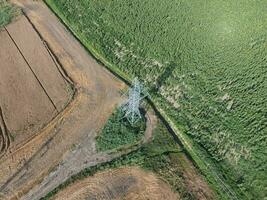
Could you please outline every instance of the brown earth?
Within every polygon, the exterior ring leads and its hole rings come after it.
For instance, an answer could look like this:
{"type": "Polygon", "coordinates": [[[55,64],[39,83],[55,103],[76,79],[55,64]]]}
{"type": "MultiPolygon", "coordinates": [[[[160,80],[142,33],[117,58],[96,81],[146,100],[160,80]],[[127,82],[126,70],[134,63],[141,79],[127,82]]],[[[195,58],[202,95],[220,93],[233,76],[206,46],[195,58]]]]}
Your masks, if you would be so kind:
{"type": "Polygon", "coordinates": [[[17,21],[13,23],[6,27],[7,30],[27,61],[33,72],[38,78],[42,86],[53,103],[57,111],[61,111],[66,105],[66,101],[69,97],[68,91],[67,82],[62,75],[59,69],[59,64],[55,60],[46,47],[44,42],[43,42],[25,16],[23,16],[17,21]]]}
{"type": "Polygon", "coordinates": [[[98,173],[91,177],[89,177],[72,185],[61,191],[52,199],[55,200],[90,200],[88,199],[97,200],[107,200],[112,199],[121,200],[125,199],[130,200],[175,200],[180,199],[178,195],[173,192],[170,188],[170,186],[158,178],[152,173],[148,172],[136,167],[130,167],[128,168],[121,168],[113,170],[110,170],[98,173]]]}
{"type": "Polygon", "coordinates": [[[11,134],[12,140],[10,150],[14,150],[30,139],[45,125],[50,121],[63,109],[70,99],[70,95],[68,91],[69,85],[62,76],[51,56],[34,30],[26,18],[23,16],[0,31],[0,42],[1,46],[0,51],[0,95],[1,119],[6,127],[1,129],[7,133],[11,134]]]}
{"type": "MultiPolygon", "coordinates": [[[[124,87],[123,83],[118,81],[115,77],[95,61],[67,30],[42,2],[26,1],[13,1],[19,4],[30,21],[34,26],[29,25],[24,17],[10,25],[5,29],[1,31],[0,42],[1,46],[0,51],[0,61],[6,65],[1,65],[0,89],[1,110],[4,117],[0,119],[1,129],[0,146],[6,153],[4,157],[0,158],[0,199],[20,199],[32,189],[43,181],[65,158],[70,158],[72,146],[82,143],[86,148],[87,158],[92,160],[84,161],[91,165],[111,158],[108,154],[96,154],[95,147],[95,135],[104,124],[114,108],[121,100],[119,91],[124,87]],[[65,104],[64,93],[56,86],[57,82],[60,88],[70,76],[76,88],[74,99],[63,112],[58,112],[65,104]],[[13,134],[12,127],[19,132],[15,136],[15,141],[21,144],[5,150],[13,134]],[[49,69],[50,63],[54,63],[55,69],[49,69]],[[26,123],[30,124],[29,128],[24,128],[26,123]],[[38,29],[39,36],[32,28],[38,29]],[[6,88],[2,85],[4,80],[6,84],[6,88]],[[61,65],[65,69],[57,69],[61,65]],[[56,69],[61,75],[55,74],[56,69]],[[56,59],[60,65],[55,64],[56,59]],[[62,83],[61,76],[65,78],[62,83]],[[12,98],[16,94],[18,98],[12,98]],[[49,47],[46,52],[45,46],[49,47]],[[25,23],[21,25],[16,23],[25,23]]],[[[84,156],[80,155],[75,159],[83,161],[84,156]]],[[[35,194],[31,199],[40,199],[35,194]]],[[[64,91],[69,92],[69,87],[64,91]]],[[[38,194],[43,195],[39,190],[38,194]]],[[[77,163],[73,163],[74,168],[77,163]]]]}
{"type": "Polygon", "coordinates": [[[10,145],[11,141],[10,135],[7,132],[6,124],[5,123],[3,117],[3,115],[1,107],[0,108],[0,158],[6,153],[10,145]]]}

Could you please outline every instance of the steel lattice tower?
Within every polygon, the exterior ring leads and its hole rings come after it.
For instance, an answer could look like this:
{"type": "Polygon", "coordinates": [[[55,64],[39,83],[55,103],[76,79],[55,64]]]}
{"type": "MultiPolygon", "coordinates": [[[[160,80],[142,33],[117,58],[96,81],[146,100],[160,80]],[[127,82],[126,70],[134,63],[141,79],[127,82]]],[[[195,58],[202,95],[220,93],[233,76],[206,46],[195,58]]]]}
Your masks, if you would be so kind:
{"type": "Polygon", "coordinates": [[[142,100],[143,99],[148,95],[144,88],[143,84],[137,79],[139,78],[134,78],[132,85],[134,85],[130,88],[129,89],[127,94],[128,98],[125,103],[121,106],[122,111],[125,113],[125,116],[129,122],[133,125],[140,119],[141,119],[141,116],[139,108],[142,100]]]}

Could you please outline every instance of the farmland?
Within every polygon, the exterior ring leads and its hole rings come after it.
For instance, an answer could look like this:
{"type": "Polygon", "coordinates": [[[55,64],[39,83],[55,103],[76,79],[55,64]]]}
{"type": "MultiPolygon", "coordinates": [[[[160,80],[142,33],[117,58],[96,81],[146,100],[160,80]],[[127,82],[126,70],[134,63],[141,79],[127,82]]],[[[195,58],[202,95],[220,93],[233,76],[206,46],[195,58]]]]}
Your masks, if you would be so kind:
{"type": "Polygon", "coordinates": [[[49,0],[45,1],[62,17],[69,27],[88,49],[110,65],[111,69],[128,79],[138,76],[145,82],[153,99],[183,133],[194,141],[194,149],[200,153],[205,152],[207,156],[203,159],[211,160],[218,173],[222,174],[225,180],[241,199],[263,199],[267,194],[267,179],[265,171],[267,162],[266,142],[267,120],[267,69],[266,65],[267,43],[267,37],[266,33],[267,23],[266,0],[260,1],[241,0],[231,1],[207,0],[203,1],[191,0],[169,0],[165,1],[155,0],[136,0],[135,2],[128,0],[101,1],[89,0],[76,1],[72,0],[49,0]]]}
{"type": "Polygon", "coordinates": [[[13,1],[23,11],[20,15],[0,29],[0,166],[0,200],[20,199],[38,200],[44,193],[59,184],[71,173],[76,173],[85,167],[83,165],[94,165],[109,159],[110,155],[96,152],[94,148],[96,134],[103,126],[114,108],[121,101],[119,91],[123,89],[124,83],[120,82],[110,73],[99,65],[80,45],[46,6],[42,1],[23,0],[19,1],[13,1]],[[59,163],[63,163],[68,167],[59,169],[58,174],[54,173],[59,163]],[[79,151],[73,156],[72,146],[79,146],[79,151]],[[44,179],[50,181],[44,188],[41,184],[44,179]],[[49,180],[52,170],[57,179],[49,180]]]}
{"type": "MultiPolygon", "coordinates": [[[[15,176],[25,169],[25,164],[38,150],[49,136],[44,134],[41,134],[58,115],[63,112],[72,99],[73,94],[72,85],[63,74],[58,63],[53,55],[44,43],[25,16],[21,15],[16,18],[13,22],[4,26],[0,31],[0,106],[0,199],[15,194],[15,190],[21,187],[27,187],[27,184],[18,184],[15,176]],[[13,181],[17,184],[17,188],[13,184],[10,192],[9,185],[13,181]]],[[[40,172],[41,167],[33,167],[30,173],[36,173],[42,176],[40,172]]],[[[23,180],[27,182],[31,178],[29,176],[23,180]]],[[[43,159],[38,159],[37,163],[41,163],[43,159]]],[[[53,153],[54,158],[57,156],[53,153]]]]}
{"type": "Polygon", "coordinates": [[[25,16],[21,16],[12,23],[4,27],[0,32],[0,41],[1,45],[0,54],[1,65],[0,84],[0,106],[2,123],[1,128],[13,141],[11,145],[14,150],[20,147],[31,138],[55,117],[59,112],[63,110],[70,100],[71,96],[69,83],[66,81],[57,68],[58,63],[56,63],[46,47],[43,44],[37,33],[34,30],[25,16]],[[31,96],[35,96],[34,100],[31,96]],[[36,51],[37,47],[40,50],[36,51]]]}

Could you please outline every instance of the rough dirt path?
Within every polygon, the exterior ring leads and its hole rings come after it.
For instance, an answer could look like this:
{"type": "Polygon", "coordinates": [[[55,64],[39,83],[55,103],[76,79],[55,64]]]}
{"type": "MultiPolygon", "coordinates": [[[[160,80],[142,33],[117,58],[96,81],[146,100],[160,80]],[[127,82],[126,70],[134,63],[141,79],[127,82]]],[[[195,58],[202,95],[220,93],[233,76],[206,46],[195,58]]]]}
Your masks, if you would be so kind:
{"type": "Polygon", "coordinates": [[[78,146],[73,149],[57,167],[53,172],[49,174],[49,176],[44,179],[40,185],[36,187],[26,195],[22,198],[25,200],[32,200],[37,199],[43,196],[51,191],[55,188],[61,183],[65,182],[69,178],[74,175],[86,168],[91,167],[97,164],[110,161],[123,155],[131,152],[138,149],[141,145],[150,141],[152,137],[153,131],[156,125],[157,119],[153,111],[149,111],[146,116],[147,120],[147,128],[144,136],[140,143],[133,146],[129,146],[128,148],[125,148],[121,151],[115,151],[111,150],[106,152],[96,152],[95,146],[88,145],[88,140],[90,140],[90,135],[96,135],[96,133],[89,133],[86,137],[82,139],[82,142],[78,144],[78,146]]]}
{"type": "Polygon", "coordinates": [[[105,160],[112,159],[112,157],[106,154],[99,154],[95,155],[95,138],[96,134],[105,123],[108,117],[117,103],[121,101],[119,92],[125,85],[119,81],[109,72],[95,61],[79,43],[66,29],[52,12],[40,1],[23,0],[19,1],[15,0],[13,2],[21,6],[26,15],[41,35],[45,42],[56,56],[59,62],[63,66],[65,71],[75,84],[77,91],[74,99],[69,106],[35,137],[22,147],[11,154],[4,161],[0,163],[0,199],[28,199],[22,197],[26,194],[35,186],[33,195],[31,200],[38,199],[55,186],[59,184],[64,180],[65,176],[59,178],[50,185],[43,187],[39,187],[44,178],[48,176],[55,168],[59,163],[63,163],[71,169],[80,168],[82,162],[73,162],[73,159],[85,162],[84,158],[84,151],[76,151],[74,159],[71,149],[73,145],[85,146],[87,162],[93,165],[105,160]]]}

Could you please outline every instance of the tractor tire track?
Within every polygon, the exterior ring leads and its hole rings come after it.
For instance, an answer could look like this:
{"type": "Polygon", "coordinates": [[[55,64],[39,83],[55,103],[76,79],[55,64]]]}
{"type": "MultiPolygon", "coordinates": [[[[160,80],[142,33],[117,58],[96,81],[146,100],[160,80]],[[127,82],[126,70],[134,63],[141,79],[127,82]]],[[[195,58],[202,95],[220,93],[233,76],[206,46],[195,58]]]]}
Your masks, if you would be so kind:
{"type": "Polygon", "coordinates": [[[9,133],[8,135],[8,130],[4,120],[4,116],[0,105],[0,159],[5,154],[10,146],[11,140],[9,133]]]}

